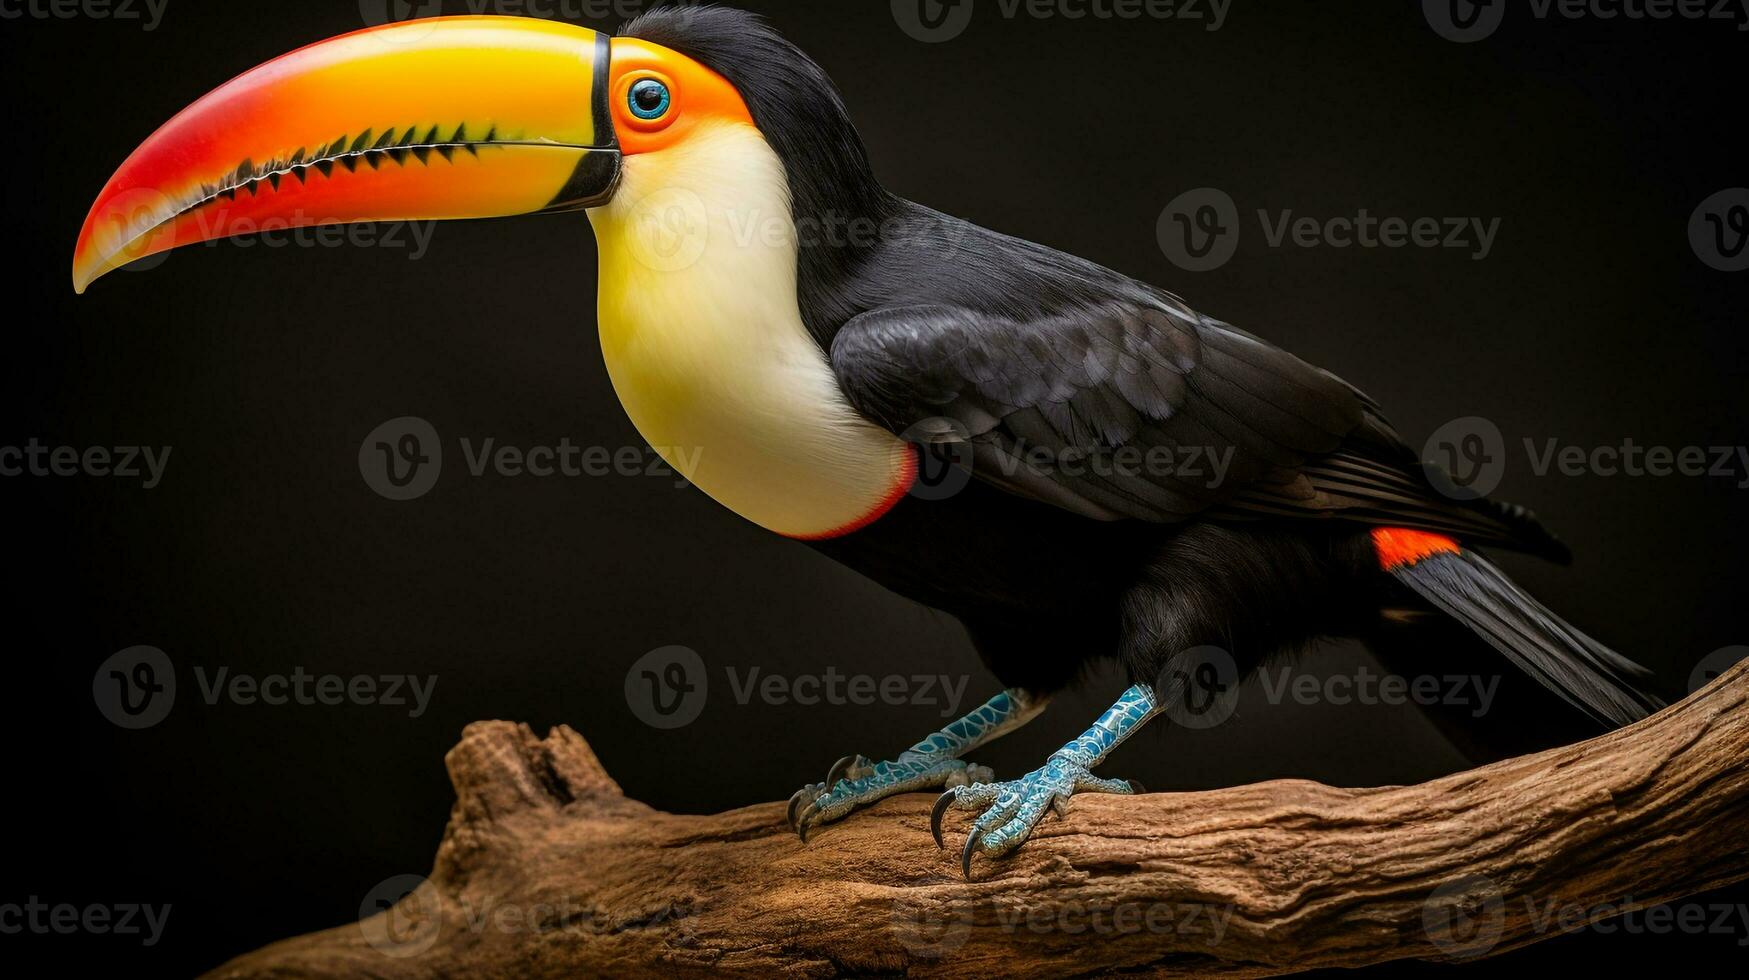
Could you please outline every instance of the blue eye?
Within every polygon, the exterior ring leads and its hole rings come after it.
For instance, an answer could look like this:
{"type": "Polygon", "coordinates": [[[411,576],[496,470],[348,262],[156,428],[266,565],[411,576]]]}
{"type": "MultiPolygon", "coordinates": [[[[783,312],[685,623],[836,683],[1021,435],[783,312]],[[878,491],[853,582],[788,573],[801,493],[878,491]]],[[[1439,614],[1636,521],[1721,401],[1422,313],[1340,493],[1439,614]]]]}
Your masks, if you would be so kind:
{"type": "Polygon", "coordinates": [[[629,91],[628,100],[630,109],[634,116],[646,120],[653,120],[659,118],[667,112],[671,103],[671,96],[667,85],[655,79],[645,79],[635,83],[629,91]]]}

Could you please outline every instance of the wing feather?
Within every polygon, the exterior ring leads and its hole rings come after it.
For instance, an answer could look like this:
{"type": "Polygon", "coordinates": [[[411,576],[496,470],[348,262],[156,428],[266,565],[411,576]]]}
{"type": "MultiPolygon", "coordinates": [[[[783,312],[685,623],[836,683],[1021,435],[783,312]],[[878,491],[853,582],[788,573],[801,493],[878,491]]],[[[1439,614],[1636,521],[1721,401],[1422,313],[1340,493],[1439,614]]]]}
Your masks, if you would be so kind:
{"type": "Polygon", "coordinates": [[[829,357],[850,403],[876,423],[920,441],[969,440],[974,475],[1017,494],[1102,520],[1184,521],[1200,516],[1234,520],[1343,520],[1413,527],[1464,535],[1479,543],[1523,544],[1526,536],[1501,505],[1449,500],[1432,488],[1414,454],[1401,443],[1372,400],[1345,382],[1243,331],[1190,311],[1163,294],[1141,294],[1068,308],[1027,320],[950,306],[907,306],[863,312],[837,330],[829,357]],[[1216,479],[1212,460],[1221,460],[1224,479],[1216,479]]]}

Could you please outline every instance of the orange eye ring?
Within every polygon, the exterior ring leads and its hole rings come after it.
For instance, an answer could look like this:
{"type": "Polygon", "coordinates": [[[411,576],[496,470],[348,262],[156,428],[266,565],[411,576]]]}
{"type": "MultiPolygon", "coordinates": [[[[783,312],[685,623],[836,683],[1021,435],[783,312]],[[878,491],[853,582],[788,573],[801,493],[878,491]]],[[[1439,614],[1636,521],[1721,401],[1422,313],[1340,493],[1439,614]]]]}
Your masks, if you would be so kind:
{"type": "Polygon", "coordinates": [[[674,79],[664,73],[648,69],[627,72],[615,84],[612,97],[617,125],[642,133],[657,133],[671,126],[683,113],[684,92],[674,79]],[[669,101],[664,112],[652,118],[646,118],[631,110],[633,88],[646,81],[659,82],[666,90],[669,101]]]}
{"type": "MultiPolygon", "coordinates": [[[[752,118],[742,97],[726,79],[695,61],[669,49],[636,38],[620,37],[612,41],[612,82],[609,88],[612,117],[622,155],[629,156],[661,150],[679,143],[701,124],[723,122],[752,125],[752,118]],[[636,86],[649,81],[665,86],[669,100],[665,110],[651,118],[641,118],[631,100],[636,86]]],[[[656,109],[660,99],[646,99],[638,108],[647,112],[656,109]]]]}

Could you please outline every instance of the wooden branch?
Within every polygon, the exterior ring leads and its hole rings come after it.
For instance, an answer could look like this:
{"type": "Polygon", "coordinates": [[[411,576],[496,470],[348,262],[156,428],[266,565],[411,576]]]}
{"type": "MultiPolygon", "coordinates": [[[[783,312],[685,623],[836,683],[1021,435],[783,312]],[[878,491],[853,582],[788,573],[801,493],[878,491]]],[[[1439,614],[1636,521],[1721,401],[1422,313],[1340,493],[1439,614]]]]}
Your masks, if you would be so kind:
{"type": "Polygon", "coordinates": [[[1068,818],[1047,821],[1016,857],[975,866],[980,879],[962,883],[955,853],[937,851],[929,835],[927,794],[898,796],[817,832],[805,847],[785,825],[783,803],[767,803],[713,816],[672,815],[625,798],[581,736],[563,726],[538,740],[525,725],[474,723],[446,759],[458,797],[429,880],[388,911],[358,923],[276,943],[213,971],[218,978],[563,978],[604,975],[828,975],[865,972],[1034,976],[1144,969],[1163,975],[1248,977],[1408,958],[1468,958],[1503,952],[1600,919],[1749,878],[1749,664],[1744,662],[1692,697],[1636,725],[1586,741],[1408,787],[1342,790],[1304,781],[1280,781],[1199,793],[1076,797],[1068,818]]]}

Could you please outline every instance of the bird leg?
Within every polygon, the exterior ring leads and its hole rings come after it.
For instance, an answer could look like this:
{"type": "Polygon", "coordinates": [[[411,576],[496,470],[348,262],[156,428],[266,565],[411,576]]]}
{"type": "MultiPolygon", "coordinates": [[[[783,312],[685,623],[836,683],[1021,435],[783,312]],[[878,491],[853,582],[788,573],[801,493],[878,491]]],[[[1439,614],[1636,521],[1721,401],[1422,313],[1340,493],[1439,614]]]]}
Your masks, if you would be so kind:
{"type": "Polygon", "coordinates": [[[1133,794],[1143,791],[1136,782],[1096,777],[1089,771],[1105,759],[1116,746],[1162,710],[1151,686],[1139,684],[1128,689],[1083,735],[1051,755],[1043,767],[1017,780],[950,787],[938,800],[932,814],[932,829],[938,846],[942,846],[941,819],[947,808],[985,810],[972,824],[962,854],[962,871],[969,879],[972,854],[981,852],[993,857],[1008,854],[1023,844],[1048,808],[1063,813],[1069,797],[1077,792],[1133,794]]]}
{"type": "Polygon", "coordinates": [[[942,786],[957,786],[993,779],[993,773],[985,767],[971,765],[960,756],[1027,723],[1044,710],[1049,699],[1008,688],[965,716],[919,742],[892,761],[873,762],[860,755],[844,757],[831,767],[825,782],[806,785],[790,798],[788,816],[804,842],[811,826],[840,819],[851,811],[897,793],[942,786]]]}

